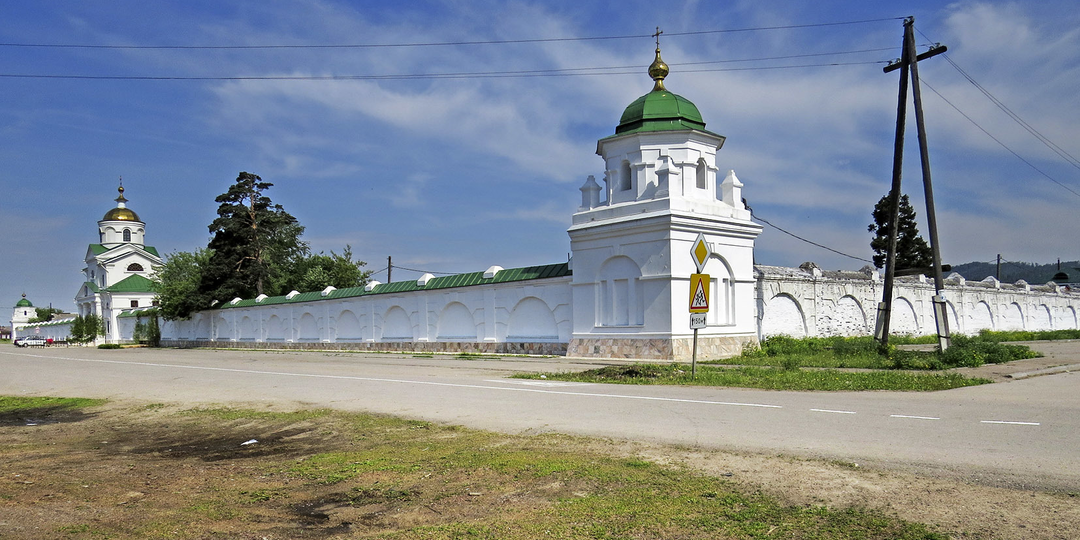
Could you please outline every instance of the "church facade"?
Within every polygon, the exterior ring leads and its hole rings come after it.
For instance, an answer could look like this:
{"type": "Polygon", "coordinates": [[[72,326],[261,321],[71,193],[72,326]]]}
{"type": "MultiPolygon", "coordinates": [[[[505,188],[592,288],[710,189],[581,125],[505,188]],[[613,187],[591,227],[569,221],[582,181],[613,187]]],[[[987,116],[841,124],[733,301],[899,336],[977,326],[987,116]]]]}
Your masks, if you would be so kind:
{"type": "MultiPolygon", "coordinates": [[[[664,87],[668,69],[658,51],[649,72],[655,87],[626,107],[613,135],[598,140],[596,151],[605,166],[600,182],[590,175],[581,188],[581,203],[568,230],[573,257],[566,263],[507,269],[497,266],[471,273],[390,283],[371,282],[363,287],[289,293],[285,296],[225,299],[186,320],[161,323],[162,344],[180,346],[561,354],[570,356],[689,360],[693,344],[690,308],[692,273],[708,274],[707,313],[697,332],[698,357],[717,358],[739,354],[744,346],[769,336],[871,335],[882,288],[881,276],[871,268],[856,272],[823,272],[811,263],[795,269],[754,265],[754,242],[761,231],[742,199],[742,184],[734,172],[719,165],[725,137],[708,130],[695,104],[664,87]]],[[[162,264],[155,249],[144,244],[145,225],[126,205],[122,190],[116,206],[99,223],[99,244],[90,244],[86,256],[86,281],[76,297],[80,314],[98,313],[107,321],[107,341],[131,341],[137,322],[153,315],[151,278],[154,265],[162,264]]],[[[946,296],[951,329],[970,334],[982,329],[1076,329],[1080,296],[1056,285],[1002,284],[990,279],[972,284],[955,274],[948,279],[946,296]]],[[[936,332],[930,298],[935,292],[923,277],[899,278],[895,288],[893,327],[898,333],[929,334],[936,332]]]]}
{"type": "Polygon", "coordinates": [[[132,309],[151,307],[156,303],[152,280],[155,266],[160,266],[163,262],[156,249],[145,244],[146,225],[133,210],[127,208],[123,185],[120,185],[115,208],[108,211],[98,223],[98,243],[89,244],[84,259],[84,282],[75,297],[78,315],[83,316],[94,314],[102,318],[105,325],[105,340],[113,342],[122,341],[125,337],[120,331],[118,320],[119,315],[132,309]]]}

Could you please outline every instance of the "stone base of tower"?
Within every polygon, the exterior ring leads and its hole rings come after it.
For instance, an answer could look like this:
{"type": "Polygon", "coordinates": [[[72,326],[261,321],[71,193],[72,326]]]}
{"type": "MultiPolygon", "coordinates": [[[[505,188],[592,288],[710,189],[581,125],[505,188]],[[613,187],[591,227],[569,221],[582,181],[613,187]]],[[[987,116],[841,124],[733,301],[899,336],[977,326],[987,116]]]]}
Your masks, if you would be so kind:
{"type": "MultiPolygon", "coordinates": [[[[691,361],[693,352],[693,337],[677,338],[575,338],[570,341],[566,353],[566,357],[651,359],[677,361],[691,361]]],[[[737,335],[735,336],[702,336],[698,338],[697,359],[714,359],[738,356],[747,344],[757,344],[756,335],[737,335]]]]}

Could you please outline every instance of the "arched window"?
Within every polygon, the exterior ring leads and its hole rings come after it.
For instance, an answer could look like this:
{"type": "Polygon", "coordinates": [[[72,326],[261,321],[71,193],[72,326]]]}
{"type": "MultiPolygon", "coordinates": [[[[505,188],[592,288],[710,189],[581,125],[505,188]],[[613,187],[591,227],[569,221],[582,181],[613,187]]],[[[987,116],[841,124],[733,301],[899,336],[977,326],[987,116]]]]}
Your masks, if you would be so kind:
{"type": "Polygon", "coordinates": [[[123,242],[131,242],[131,233],[130,229],[124,229],[123,234],[123,242]]]}
{"type": "Polygon", "coordinates": [[[707,189],[707,168],[705,160],[702,158],[698,160],[696,171],[696,187],[699,189],[707,189]]]}
{"type": "Polygon", "coordinates": [[[621,191],[626,191],[632,189],[631,169],[629,161],[623,161],[620,168],[619,189],[621,191]]]}
{"type": "Polygon", "coordinates": [[[127,271],[132,272],[139,272],[144,271],[144,270],[143,266],[137,263],[132,263],[127,267],[127,271]]]}

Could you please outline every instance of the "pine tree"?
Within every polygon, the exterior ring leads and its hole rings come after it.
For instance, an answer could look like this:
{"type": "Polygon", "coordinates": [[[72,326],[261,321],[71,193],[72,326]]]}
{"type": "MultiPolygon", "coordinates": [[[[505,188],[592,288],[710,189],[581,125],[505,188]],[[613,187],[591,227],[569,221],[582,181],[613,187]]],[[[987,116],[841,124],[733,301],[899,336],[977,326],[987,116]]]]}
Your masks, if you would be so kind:
{"type": "Polygon", "coordinates": [[[208,227],[213,236],[208,246],[211,253],[208,263],[204,269],[199,289],[220,302],[226,302],[236,297],[252,298],[260,294],[279,294],[271,289],[273,284],[281,281],[292,262],[307,255],[309,246],[299,239],[305,228],[279,204],[275,204],[263,193],[274,184],[262,181],[259,176],[242,171],[228,191],[214,199],[219,205],[218,216],[208,227]]]}
{"type": "MultiPolygon", "coordinates": [[[[899,204],[898,235],[897,240],[896,269],[924,268],[932,266],[932,249],[920,235],[916,224],[915,213],[907,195],[901,195],[899,204]]],[[[886,194],[875,206],[872,215],[875,222],[868,227],[869,232],[876,233],[870,244],[875,254],[873,260],[876,267],[885,268],[891,231],[890,195],[886,194]]]]}

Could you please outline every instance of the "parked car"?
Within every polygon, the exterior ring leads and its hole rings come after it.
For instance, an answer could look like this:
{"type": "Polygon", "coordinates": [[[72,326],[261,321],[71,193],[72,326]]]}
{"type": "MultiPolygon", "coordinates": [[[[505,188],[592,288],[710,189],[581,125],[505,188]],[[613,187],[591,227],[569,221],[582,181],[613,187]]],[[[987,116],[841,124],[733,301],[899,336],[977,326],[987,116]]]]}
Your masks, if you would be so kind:
{"type": "Polygon", "coordinates": [[[24,336],[16,338],[13,342],[13,344],[19,347],[39,346],[42,347],[46,346],[47,342],[46,338],[39,336],[30,335],[32,336],[24,336]]]}

